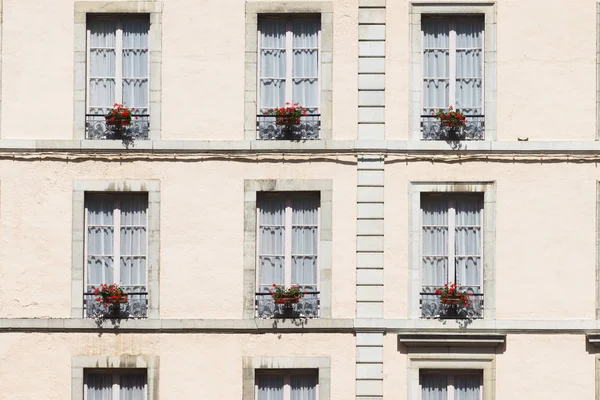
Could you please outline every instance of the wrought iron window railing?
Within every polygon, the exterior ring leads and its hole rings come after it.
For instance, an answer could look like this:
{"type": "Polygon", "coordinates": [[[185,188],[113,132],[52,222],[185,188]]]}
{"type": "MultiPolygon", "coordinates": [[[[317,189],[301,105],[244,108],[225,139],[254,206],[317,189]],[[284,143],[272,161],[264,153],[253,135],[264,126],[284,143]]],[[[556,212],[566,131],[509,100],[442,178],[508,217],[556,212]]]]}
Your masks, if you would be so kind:
{"type": "Polygon", "coordinates": [[[93,287],[89,293],[84,291],[84,314],[85,318],[116,318],[120,319],[133,318],[146,318],[148,313],[148,293],[145,288],[121,286],[128,296],[128,301],[125,303],[110,304],[106,306],[102,303],[96,300],[97,296],[93,294],[93,287]]]}
{"type": "Polygon", "coordinates": [[[463,127],[456,129],[443,125],[439,119],[434,115],[421,115],[421,124],[422,140],[447,140],[451,141],[456,140],[484,140],[485,136],[485,119],[484,115],[465,115],[467,122],[463,127]]]}
{"type": "Polygon", "coordinates": [[[320,125],[320,114],[312,114],[300,117],[298,124],[285,125],[280,117],[279,122],[276,116],[262,114],[264,115],[257,115],[257,125],[258,139],[271,140],[312,140],[319,139],[320,125]]]}
{"type": "Polygon", "coordinates": [[[472,294],[469,298],[469,305],[451,304],[443,304],[439,295],[435,294],[433,290],[420,293],[421,314],[422,318],[462,319],[479,319],[483,318],[484,302],[484,297],[483,293],[475,293],[467,288],[460,288],[461,291],[465,291],[472,294]]]}
{"type": "Polygon", "coordinates": [[[307,291],[301,299],[296,303],[285,305],[287,304],[276,303],[270,292],[259,292],[255,293],[255,300],[256,314],[258,318],[318,318],[320,305],[320,292],[316,291],[307,291]]]}
{"type": "Polygon", "coordinates": [[[86,139],[101,140],[122,140],[124,139],[145,140],[149,139],[149,115],[147,114],[133,115],[129,126],[112,126],[107,123],[104,115],[90,114],[86,114],[86,139]]]}

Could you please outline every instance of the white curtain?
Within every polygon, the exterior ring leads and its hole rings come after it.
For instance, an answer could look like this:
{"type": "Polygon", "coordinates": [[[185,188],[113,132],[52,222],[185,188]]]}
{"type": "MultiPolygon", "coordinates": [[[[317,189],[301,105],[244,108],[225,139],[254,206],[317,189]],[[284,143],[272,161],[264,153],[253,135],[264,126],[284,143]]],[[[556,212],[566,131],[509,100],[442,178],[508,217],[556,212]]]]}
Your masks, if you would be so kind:
{"type": "Polygon", "coordinates": [[[450,49],[449,36],[449,23],[448,19],[434,18],[423,18],[422,22],[423,38],[423,95],[424,115],[430,115],[436,108],[446,108],[450,105],[449,94],[450,77],[449,64],[449,53],[450,49]]]}
{"type": "Polygon", "coordinates": [[[256,378],[258,389],[258,393],[257,400],[283,400],[283,392],[284,380],[283,375],[265,374],[257,374],[256,378]]]}
{"type": "Polygon", "coordinates": [[[421,376],[422,397],[421,400],[447,400],[447,376],[443,375],[425,374],[421,376]]]}
{"type": "Polygon", "coordinates": [[[87,251],[88,275],[87,282],[90,287],[97,287],[100,283],[118,283],[125,286],[144,286],[146,282],[147,236],[147,210],[148,204],[146,195],[134,195],[117,198],[106,195],[88,195],[86,199],[87,217],[87,251]],[[120,282],[115,282],[114,262],[115,211],[120,211],[120,220],[119,241],[120,245],[119,266],[120,282]]]}
{"type": "Polygon", "coordinates": [[[90,34],[89,52],[90,50],[89,60],[90,64],[89,69],[89,97],[90,113],[105,115],[114,104],[116,97],[115,89],[116,81],[116,21],[112,20],[94,19],[88,20],[88,27],[90,34]]]}
{"type": "Polygon", "coordinates": [[[422,196],[422,238],[423,244],[422,253],[423,257],[422,268],[422,283],[424,287],[439,287],[448,282],[448,202],[447,198],[439,196],[422,196]]]}
{"type": "Polygon", "coordinates": [[[284,284],[285,274],[284,275],[285,257],[285,197],[276,195],[272,196],[266,195],[259,198],[259,240],[260,244],[259,251],[259,261],[260,265],[259,278],[259,284],[263,290],[267,290],[273,283],[278,284],[284,284]]]}
{"type": "Polygon", "coordinates": [[[422,252],[422,283],[424,288],[438,287],[449,282],[459,283],[461,287],[469,287],[476,293],[480,293],[482,265],[481,256],[481,225],[482,199],[478,196],[470,196],[464,195],[450,198],[441,196],[423,196],[421,200],[422,210],[422,239],[423,243],[422,252]],[[455,212],[454,241],[455,260],[448,260],[448,247],[450,242],[449,221],[450,212],[455,212]],[[452,276],[449,263],[454,263],[454,276],[452,276]]]}
{"type": "Polygon", "coordinates": [[[126,106],[135,108],[134,113],[143,114],[147,114],[148,110],[148,67],[149,63],[148,56],[148,40],[149,22],[147,18],[126,18],[122,20],[123,44],[123,50],[122,77],[123,99],[122,103],[126,106]]]}
{"type": "Polygon", "coordinates": [[[146,282],[147,237],[147,195],[136,195],[129,197],[123,197],[120,202],[120,222],[121,226],[120,231],[120,284],[127,286],[143,286],[146,282]]]}
{"type": "Polygon", "coordinates": [[[482,114],[483,110],[482,81],[483,33],[484,23],[482,17],[462,17],[456,19],[456,96],[455,107],[460,109],[468,114],[475,115],[482,114]]]}
{"type": "Polygon", "coordinates": [[[259,25],[260,35],[260,104],[261,109],[283,106],[286,102],[285,98],[286,72],[286,20],[271,18],[260,19],[259,25]]]}
{"type": "Polygon", "coordinates": [[[87,400],[112,400],[112,394],[113,376],[110,374],[88,374],[86,378],[87,386],[87,400]]]}
{"type": "Polygon", "coordinates": [[[318,57],[320,21],[318,17],[316,18],[304,18],[293,21],[293,86],[292,103],[297,102],[311,112],[318,112],[319,102],[318,77],[318,69],[319,61],[318,57]]]}
{"type": "Polygon", "coordinates": [[[88,267],[87,282],[89,286],[97,287],[100,283],[108,283],[113,282],[113,272],[114,252],[113,248],[114,238],[114,198],[104,195],[91,195],[86,198],[87,213],[87,263],[88,267]]]}
{"type": "Polygon", "coordinates": [[[317,277],[318,229],[318,216],[319,200],[318,196],[301,196],[294,198],[292,205],[292,269],[291,274],[292,284],[298,284],[304,286],[308,291],[316,291],[317,277]]]}
{"type": "Polygon", "coordinates": [[[146,377],[143,375],[122,375],[120,378],[120,393],[119,400],[145,400],[146,396],[145,393],[146,377]]]}
{"type": "Polygon", "coordinates": [[[91,19],[87,22],[90,36],[89,75],[89,113],[105,115],[113,106],[115,102],[121,103],[128,107],[136,108],[135,113],[144,114],[148,112],[148,65],[149,60],[148,43],[149,22],[147,18],[131,17],[119,19],[91,19]],[[117,57],[122,57],[122,71],[116,71],[117,57]],[[117,47],[117,35],[122,35],[122,52],[117,47]],[[116,86],[121,84],[122,90],[122,98],[118,98],[116,86]]]}
{"type": "Polygon", "coordinates": [[[455,396],[455,400],[481,400],[480,388],[480,384],[481,380],[480,376],[474,375],[456,375],[454,378],[455,396]]]}
{"type": "Polygon", "coordinates": [[[285,105],[286,101],[293,103],[297,102],[311,113],[317,113],[319,105],[318,77],[319,73],[319,41],[320,21],[319,17],[310,18],[304,17],[293,19],[267,18],[259,20],[260,42],[260,105],[261,109],[271,108],[285,105]],[[288,52],[291,52],[291,70],[292,76],[287,76],[287,60],[288,52]],[[291,89],[292,97],[286,100],[286,85],[292,85],[291,89]],[[287,48],[287,35],[292,35],[292,48],[287,48]]]}
{"type": "Polygon", "coordinates": [[[456,282],[459,282],[461,286],[466,286],[473,289],[475,293],[480,293],[481,277],[481,214],[482,206],[480,197],[470,196],[460,197],[455,200],[456,220],[456,238],[455,243],[456,265],[456,282]]]}
{"type": "Polygon", "coordinates": [[[482,17],[443,18],[434,17],[422,19],[423,40],[423,115],[429,115],[436,109],[448,108],[451,104],[467,114],[482,114],[483,110],[482,72],[483,48],[483,33],[484,23],[482,17]],[[456,77],[450,76],[450,62],[451,32],[455,33],[456,39],[456,77]],[[450,98],[450,85],[455,85],[456,91],[456,98],[450,98]]]}
{"type": "Polygon", "coordinates": [[[292,374],[290,378],[291,394],[291,400],[316,400],[317,396],[317,376],[314,374],[292,374]]]}

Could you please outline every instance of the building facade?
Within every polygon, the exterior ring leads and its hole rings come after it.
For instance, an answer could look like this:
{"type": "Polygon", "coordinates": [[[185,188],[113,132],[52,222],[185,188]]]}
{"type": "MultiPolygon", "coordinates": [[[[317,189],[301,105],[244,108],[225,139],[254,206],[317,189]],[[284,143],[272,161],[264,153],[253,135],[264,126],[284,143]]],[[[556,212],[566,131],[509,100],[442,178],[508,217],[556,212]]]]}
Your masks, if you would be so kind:
{"type": "Polygon", "coordinates": [[[600,6],[593,0],[410,1],[406,0],[251,0],[75,1],[29,2],[2,0],[0,6],[0,399],[142,400],[189,399],[291,400],[387,400],[600,399],[600,296],[599,277],[600,113],[600,6]],[[128,294],[105,302],[95,290],[115,282],[128,294]],[[271,292],[297,286],[301,293],[286,301],[271,292]],[[455,284],[460,296],[441,292],[455,284]],[[304,111],[288,116],[296,102],[304,111]]]}

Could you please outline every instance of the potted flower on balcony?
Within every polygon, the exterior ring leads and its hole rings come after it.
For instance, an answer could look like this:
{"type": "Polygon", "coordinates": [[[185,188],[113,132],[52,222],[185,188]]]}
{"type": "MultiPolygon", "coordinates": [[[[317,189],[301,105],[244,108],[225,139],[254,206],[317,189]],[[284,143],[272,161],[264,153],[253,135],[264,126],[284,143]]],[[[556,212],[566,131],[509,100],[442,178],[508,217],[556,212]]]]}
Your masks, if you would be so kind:
{"type": "Polygon", "coordinates": [[[435,289],[435,294],[439,296],[442,304],[450,306],[450,309],[456,311],[457,306],[467,307],[471,305],[471,298],[473,294],[468,292],[459,290],[457,287],[456,283],[449,283],[451,284],[446,284],[441,288],[435,289]]]}
{"type": "Polygon", "coordinates": [[[136,109],[126,107],[119,103],[115,103],[113,107],[105,117],[106,124],[108,129],[112,134],[112,137],[116,139],[121,139],[126,135],[127,129],[131,124],[132,116],[132,112],[136,109]]]}
{"type": "Polygon", "coordinates": [[[454,110],[452,105],[450,105],[448,111],[440,110],[439,109],[435,117],[440,120],[441,125],[447,128],[448,136],[449,139],[459,139],[459,133],[467,122],[466,118],[458,109],[454,110]]]}
{"type": "Polygon", "coordinates": [[[99,288],[95,288],[93,292],[96,301],[103,304],[107,308],[112,308],[113,314],[118,315],[120,310],[120,303],[128,303],[128,294],[118,285],[114,283],[110,284],[101,284],[99,288]]]}
{"type": "Polygon", "coordinates": [[[294,285],[288,288],[274,284],[273,285],[274,290],[270,290],[271,295],[276,304],[282,304],[283,308],[283,316],[291,316],[293,313],[293,309],[292,305],[298,303],[302,297],[306,294],[306,290],[302,291],[298,286],[294,285]]]}
{"type": "Polygon", "coordinates": [[[286,106],[277,108],[266,110],[264,114],[275,116],[275,121],[276,125],[281,126],[286,139],[293,139],[293,128],[301,123],[301,117],[307,116],[307,111],[301,106],[297,102],[293,104],[286,102],[286,106]]]}

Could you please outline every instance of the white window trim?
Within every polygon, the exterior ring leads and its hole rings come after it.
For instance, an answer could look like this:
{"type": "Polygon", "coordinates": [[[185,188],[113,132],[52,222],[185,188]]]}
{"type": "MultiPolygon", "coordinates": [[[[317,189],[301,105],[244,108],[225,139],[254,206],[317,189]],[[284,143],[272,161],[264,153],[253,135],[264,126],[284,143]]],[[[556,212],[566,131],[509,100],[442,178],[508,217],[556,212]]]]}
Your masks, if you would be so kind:
{"type": "Polygon", "coordinates": [[[163,5],[161,1],[74,1],[74,32],[75,36],[74,47],[74,53],[73,138],[79,140],[85,139],[85,129],[88,95],[86,90],[88,85],[86,72],[88,67],[87,57],[87,15],[92,14],[104,15],[113,14],[128,14],[139,15],[148,14],[150,22],[148,36],[148,57],[150,65],[148,71],[148,85],[149,89],[148,104],[148,110],[150,125],[149,140],[157,140],[161,138],[161,118],[162,108],[161,104],[162,92],[162,11],[163,5]]]}
{"type": "MultiPolygon", "coordinates": [[[[260,18],[275,19],[286,21],[286,75],[284,79],[286,88],[285,93],[285,102],[292,103],[293,99],[293,52],[294,48],[293,43],[293,21],[303,18],[310,18],[307,16],[296,17],[292,14],[277,16],[270,15],[260,18]]],[[[257,110],[257,114],[261,114],[268,109],[284,106],[286,104],[279,104],[269,105],[265,107],[261,107],[260,94],[260,85],[261,79],[282,79],[273,77],[261,76],[262,67],[260,53],[262,49],[260,23],[257,30],[257,38],[259,51],[257,57],[257,110]]],[[[304,109],[315,109],[318,115],[320,108],[321,80],[321,29],[319,26],[318,34],[317,55],[318,59],[317,90],[318,96],[316,105],[300,104],[304,109]]]]}
{"type": "Polygon", "coordinates": [[[72,227],[73,231],[72,238],[71,283],[71,318],[83,318],[84,314],[83,303],[84,305],[83,294],[86,287],[85,274],[87,267],[87,261],[85,257],[85,240],[86,234],[85,213],[85,192],[148,192],[147,225],[147,267],[146,272],[148,299],[148,319],[159,319],[159,301],[160,297],[159,288],[160,240],[160,181],[156,180],[75,180],[73,184],[72,227]]]}
{"type": "Polygon", "coordinates": [[[421,118],[423,107],[423,37],[421,24],[422,14],[449,15],[468,15],[479,14],[484,16],[484,47],[483,92],[485,116],[485,141],[496,140],[496,25],[497,7],[496,2],[483,2],[479,1],[470,3],[452,1],[443,3],[430,3],[418,1],[410,4],[410,36],[411,40],[410,63],[410,93],[411,91],[409,110],[409,140],[421,140],[421,118]]]}
{"type": "MultiPolygon", "coordinates": [[[[112,374],[113,383],[112,384],[112,400],[120,400],[120,380],[123,375],[142,375],[144,374],[137,373],[132,370],[119,370],[119,372],[115,371],[106,370],[98,369],[88,369],[85,371],[84,390],[84,396],[83,400],[88,400],[88,384],[87,375],[96,373],[101,374],[108,374],[108,373],[112,374]]],[[[147,381],[144,385],[144,400],[147,399],[148,387],[147,381]]]]}
{"type": "MultiPolygon", "coordinates": [[[[95,17],[115,21],[116,25],[115,34],[115,85],[115,98],[112,103],[100,106],[94,106],[94,108],[112,108],[114,103],[123,104],[123,70],[122,66],[123,60],[123,36],[122,21],[128,16],[122,16],[118,17],[114,16],[106,17],[96,15],[95,17]]],[[[90,98],[91,94],[90,87],[90,80],[94,78],[90,76],[91,56],[91,31],[87,27],[86,34],[86,49],[87,53],[86,60],[86,113],[90,114],[90,98]]],[[[135,77],[136,79],[148,79],[147,91],[148,89],[147,98],[149,99],[150,84],[149,75],[145,77],[135,77]]],[[[148,62],[147,71],[150,71],[150,64],[149,49],[147,49],[148,53],[148,62]]],[[[142,108],[148,109],[144,114],[149,113],[149,109],[149,104],[142,108]]],[[[130,108],[135,107],[135,105],[124,105],[130,108]]],[[[114,77],[105,77],[109,79],[114,77]]]]}
{"type": "MultiPolygon", "coordinates": [[[[292,369],[280,370],[273,369],[269,370],[261,370],[255,375],[264,375],[268,374],[279,375],[283,375],[283,400],[291,400],[291,387],[290,383],[292,375],[297,374],[303,374],[314,373],[317,377],[317,382],[315,386],[316,392],[316,399],[314,400],[319,400],[319,383],[318,372],[315,372],[314,369],[307,370],[297,369],[292,369]]],[[[255,383],[255,399],[258,399],[258,383],[255,383]]]]}
{"type": "Polygon", "coordinates": [[[409,182],[409,300],[409,319],[421,319],[420,300],[420,294],[422,287],[421,271],[422,265],[422,225],[421,194],[437,192],[444,193],[483,193],[482,236],[483,249],[482,253],[483,283],[483,289],[485,306],[484,311],[484,319],[495,319],[496,308],[495,303],[495,211],[496,196],[495,181],[480,181],[476,182],[409,182]]]}
{"type": "MultiPolygon", "coordinates": [[[[249,140],[257,140],[256,118],[258,107],[259,77],[258,54],[258,19],[260,14],[280,14],[284,15],[303,14],[320,14],[321,18],[320,34],[319,71],[319,82],[320,86],[319,101],[320,124],[319,139],[328,140],[332,138],[332,104],[333,70],[332,66],[333,58],[333,1],[287,2],[254,1],[246,2],[245,57],[245,76],[244,139],[249,140]]],[[[273,144],[277,147],[285,145],[282,141],[282,144],[273,144]]]]}
{"type": "Polygon", "coordinates": [[[293,370],[317,370],[318,381],[317,400],[330,400],[331,396],[331,361],[329,357],[243,357],[243,377],[242,400],[256,400],[256,372],[263,373],[270,371],[279,372],[283,372],[293,370]]]}
{"type": "MultiPolygon", "coordinates": [[[[284,256],[284,280],[283,285],[287,287],[294,285],[304,285],[306,283],[292,282],[292,256],[294,255],[292,252],[292,222],[293,210],[292,206],[294,197],[298,195],[301,196],[303,192],[288,192],[280,194],[285,198],[284,233],[285,231],[284,242],[284,247],[285,251],[284,256]]],[[[319,281],[320,275],[319,266],[320,256],[319,258],[320,228],[321,214],[320,197],[319,195],[319,204],[317,213],[317,253],[312,255],[316,256],[317,282],[315,286],[319,287],[319,281]]],[[[256,241],[256,263],[258,270],[260,267],[260,235],[257,230],[256,241]]],[[[257,218],[256,223],[257,229],[260,229],[260,207],[257,207],[257,218]]],[[[260,273],[256,273],[256,286],[258,290],[261,286],[259,279],[260,273]]],[[[267,284],[262,284],[262,286],[267,286],[267,284]]]]}
{"type": "Polygon", "coordinates": [[[496,396],[496,360],[495,349],[491,348],[482,348],[478,352],[468,351],[455,347],[444,347],[438,348],[435,354],[431,353],[431,348],[427,347],[408,348],[408,396],[409,400],[421,400],[421,388],[420,381],[421,371],[444,370],[454,373],[461,371],[482,371],[482,400],[495,400],[496,396]]]}
{"type": "Polygon", "coordinates": [[[318,262],[317,266],[319,279],[317,285],[319,289],[319,319],[331,318],[331,310],[332,226],[332,207],[333,185],[331,180],[245,180],[244,185],[244,256],[243,261],[244,275],[244,295],[243,318],[248,319],[254,319],[256,314],[255,309],[255,295],[256,291],[258,266],[257,259],[257,192],[267,192],[271,191],[280,192],[302,191],[307,192],[319,192],[320,204],[319,225],[318,262]]]}
{"type": "MultiPolygon", "coordinates": [[[[446,376],[447,380],[447,384],[446,388],[447,392],[447,400],[455,400],[454,380],[457,375],[473,375],[481,373],[481,371],[459,370],[420,370],[420,374],[431,375],[442,375],[446,376]]],[[[480,378],[480,395],[478,400],[483,400],[483,384],[481,376],[480,378]]],[[[422,400],[422,385],[420,382],[419,386],[421,391],[421,396],[418,398],[422,400]]]]}
{"type": "MultiPolygon", "coordinates": [[[[449,19],[449,64],[448,69],[449,91],[449,105],[452,105],[455,109],[457,108],[456,99],[456,56],[457,52],[456,35],[456,22],[450,14],[447,18],[449,19]]],[[[481,32],[482,38],[482,57],[481,61],[482,73],[482,85],[485,85],[485,33],[485,29],[481,32]]],[[[485,116],[485,90],[482,90],[482,103],[476,108],[481,108],[481,114],[485,116]]],[[[421,92],[421,105],[422,111],[425,107],[424,100],[424,88],[421,92]]],[[[424,32],[421,28],[421,43],[424,43],[424,32]]],[[[436,104],[433,108],[443,109],[446,106],[438,105],[436,104]]],[[[424,67],[424,48],[423,50],[421,58],[424,67]]],[[[422,83],[422,87],[424,87],[424,80],[428,78],[428,77],[423,76],[422,83]]],[[[461,109],[467,107],[460,107],[461,109]]]]}
{"type": "Polygon", "coordinates": [[[143,355],[99,356],[77,355],[71,357],[71,400],[85,400],[85,384],[86,372],[99,371],[97,372],[132,370],[146,371],[146,400],[159,400],[158,388],[159,376],[159,356],[153,356],[143,355]]]}
{"type": "MultiPolygon", "coordinates": [[[[97,287],[103,283],[115,283],[121,286],[120,277],[120,259],[122,255],[120,249],[120,233],[121,229],[120,219],[121,211],[120,204],[123,197],[128,194],[121,194],[119,195],[112,195],[113,205],[113,233],[113,282],[102,282],[88,283],[87,274],[88,276],[89,271],[87,267],[88,253],[88,221],[89,211],[86,202],[85,213],[85,231],[84,260],[86,260],[86,265],[84,269],[84,274],[85,290],[87,291],[89,286],[93,286],[97,287]]],[[[133,284],[126,286],[148,286],[148,275],[146,269],[146,276],[143,283],[133,284]]],[[[146,252],[143,256],[148,263],[148,239],[149,235],[146,233],[146,252]]],[[[146,219],[145,224],[146,232],[148,233],[148,205],[146,208],[146,219]]],[[[89,193],[93,195],[103,194],[101,193],[89,193]]],[[[133,195],[143,194],[139,192],[133,195]]]]}
{"type": "MultiPolygon", "coordinates": [[[[447,248],[448,268],[447,272],[448,276],[446,278],[448,283],[455,283],[460,286],[467,286],[462,282],[456,282],[456,256],[455,252],[456,230],[456,219],[455,200],[462,195],[461,194],[451,195],[448,196],[448,241],[447,248]]],[[[480,211],[480,218],[481,240],[479,244],[480,246],[480,259],[483,263],[484,255],[484,251],[483,244],[485,239],[484,236],[485,216],[483,202],[480,211]]],[[[422,277],[423,264],[422,259],[428,255],[423,255],[423,228],[424,228],[422,207],[421,210],[420,222],[421,228],[421,235],[420,239],[421,247],[421,275],[422,277]]],[[[483,274],[481,274],[481,279],[479,283],[480,293],[483,293],[483,274]]],[[[423,288],[426,285],[422,284],[423,288]]]]}

